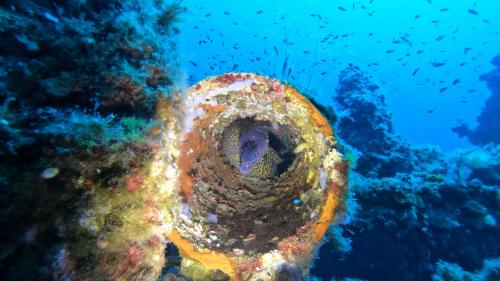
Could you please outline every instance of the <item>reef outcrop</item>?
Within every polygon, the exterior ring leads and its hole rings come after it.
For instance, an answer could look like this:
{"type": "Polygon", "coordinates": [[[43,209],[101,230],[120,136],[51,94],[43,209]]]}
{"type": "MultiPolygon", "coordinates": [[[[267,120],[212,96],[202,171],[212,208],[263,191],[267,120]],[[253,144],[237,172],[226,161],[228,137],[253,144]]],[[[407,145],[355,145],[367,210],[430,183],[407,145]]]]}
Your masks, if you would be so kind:
{"type": "Polygon", "coordinates": [[[500,124],[499,120],[500,104],[500,55],[498,55],[490,62],[497,68],[490,72],[480,76],[480,80],[486,82],[488,87],[491,91],[491,95],[485,102],[485,104],[480,114],[477,118],[478,125],[474,128],[470,128],[470,126],[461,121],[452,129],[455,133],[462,137],[465,137],[473,144],[482,146],[490,143],[496,145],[500,144],[500,124]]]}
{"type": "MultiPolygon", "coordinates": [[[[349,66],[342,72],[337,90],[332,96],[337,103],[338,123],[337,137],[347,150],[350,146],[354,152],[349,180],[352,199],[348,201],[348,214],[352,214],[346,225],[334,225],[327,233],[328,240],[320,250],[311,274],[325,279],[358,278],[364,280],[463,280],[467,278],[496,278],[498,274],[498,264],[495,259],[500,251],[496,238],[500,235],[500,228],[497,222],[500,218],[500,205],[498,189],[498,146],[492,144],[481,147],[473,147],[446,155],[433,146],[411,146],[393,132],[391,119],[381,97],[377,92],[378,87],[369,75],[357,67],[349,66]],[[359,161],[364,164],[358,169],[359,161]]],[[[344,152],[349,160],[350,152],[344,152]]]]}
{"type": "Polygon", "coordinates": [[[411,152],[409,146],[399,135],[395,134],[390,114],[385,103],[384,95],[379,91],[379,86],[374,83],[367,74],[363,72],[356,66],[352,65],[341,71],[336,93],[333,97],[336,104],[335,111],[336,120],[334,124],[338,136],[351,147],[351,152],[358,155],[354,170],[365,176],[374,177],[391,177],[401,172],[408,172],[412,170],[412,163],[408,161],[411,152]]]}
{"type": "Polygon", "coordinates": [[[0,5],[0,130],[0,216],[0,280],[150,280],[160,275],[164,263],[166,242],[161,229],[157,188],[151,180],[151,164],[160,145],[159,132],[162,126],[155,119],[157,110],[170,110],[178,77],[174,37],[178,31],[173,24],[183,9],[178,3],[166,1],[3,1],[0,5]]]}

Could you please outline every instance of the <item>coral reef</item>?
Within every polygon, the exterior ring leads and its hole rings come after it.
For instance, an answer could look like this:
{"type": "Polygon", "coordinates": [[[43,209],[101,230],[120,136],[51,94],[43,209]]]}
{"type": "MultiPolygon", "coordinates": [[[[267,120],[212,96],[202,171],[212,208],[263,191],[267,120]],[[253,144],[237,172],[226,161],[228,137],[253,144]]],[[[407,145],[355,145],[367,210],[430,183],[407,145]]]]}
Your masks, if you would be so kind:
{"type": "Polygon", "coordinates": [[[165,1],[99,1],[64,1],[60,3],[45,1],[27,1],[1,3],[0,20],[0,33],[3,39],[0,43],[0,89],[1,117],[0,134],[1,141],[0,154],[14,154],[20,146],[35,144],[39,138],[38,130],[55,123],[54,115],[63,114],[65,110],[70,110],[84,119],[92,119],[96,115],[114,115],[114,122],[121,117],[132,116],[149,119],[154,116],[156,95],[169,92],[169,87],[176,78],[174,69],[175,61],[174,42],[171,38],[175,29],[171,24],[182,9],[178,4],[165,1]],[[41,110],[52,110],[56,113],[50,116],[37,112],[41,110]]]}
{"type": "Polygon", "coordinates": [[[431,280],[438,281],[462,281],[485,280],[500,280],[500,259],[496,259],[489,259],[485,260],[483,264],[483,268],[479,271],[475,273],[471,273],[463,270],[460,266],[442,261],[437,262],[437,271],[431,280]]]}
{"type": "Polygon", "coordinates": [[[500,234],[500,228],[497,222],[500,217],[500,199],[498,175],[498,147],[492,144],[460,151],[447,156],[432,146],[410,146],[393,132],[391,119],[375,84],[365,72],[354,66],[349,66],[343,72],[334,98],[338,105],[337,111],[338,125],[337,136],[345,148],[354,151],[353,164],[349,179],[353,200],[347,201],[355,210],[354,215],[346,219],[349,224],[332,226],[311,271],[313,275],[328,279],[333,277],[337,279],[353,277],[368,280],[466,280],[497,280],[496,269],[481,270],[483,263],[489,268],[494,268],[488,259],[497,258],[500,248],[496,241],[500,234]],[[446,261],[457,265],[451,266],[439,261],[446,261]],[[463,268],[462,273],[448,273],[463,268]]]}
{"type": "Polygon", "coordinates": [[[336,120],[335,124],[337,135],[358,154],[356,164],[355,171],[363,175],[373,177],[391,177],[400,172],[410,172],[412,163],[407,160],[410,153],[410,148],[399,136],[394,133],[390,114],[385,106],[384,95],[379,91],[379,86],[373,83],[368,76],[357,67],[352,65],[340,72],[340,78],[334,99],[336,106],[336,120]]]}
{"type": "Polygon", "coordinates": [[[490,72],[481,76],[479,80],[486,81],[488,87],[491,91],[491,96],[486,101],[481,113],[477,118],[478,125],[472,129],[461,120],[452,130],[462,137],[466,137],[470,142],[476,145],[485,145],[489,143],[496,144],[500,144],[500,124],[498,121],[498,112],[500,112],[500,55],[498,55],[490,62],[497,68],[490,72]]]}
{"type": "Polygon", "coordinates": [[[0,5],[0,114],[0,186],[2,193],[0,200],[1,230],[0,237],[0,280],[151,280],[160,275],[164,263],[166,242],[162,232],[160,206],[153,166],[160,142],[159,132],[167,123],[155,119],[156,113],[168,110],[173,104],[174,83],[178,78],[174,36],[178,31],[173,24],[183,8],[174,1],[37,1],[3,1],[0,5]]]}

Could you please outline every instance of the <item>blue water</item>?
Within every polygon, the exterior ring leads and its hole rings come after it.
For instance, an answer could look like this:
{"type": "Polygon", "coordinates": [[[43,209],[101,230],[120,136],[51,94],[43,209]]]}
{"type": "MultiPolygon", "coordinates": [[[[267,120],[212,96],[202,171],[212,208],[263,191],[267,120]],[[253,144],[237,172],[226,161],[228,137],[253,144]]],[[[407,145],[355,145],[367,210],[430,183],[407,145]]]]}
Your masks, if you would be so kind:
{"type": "Polygon", "coordinates": [[[180,23],[180,50],[186,74],[186,83],[190,85],[206,77],[230,71],[245,72],[257,72],[287,81],[302,91],[318,99],[324,104],[330,103],[337,83],[339,71],[352,62],[368,72],[384,91],[389,109],[392,113],[395,130],[413,144],[436,144],[445,150],[468,147],[470,143],[454,134],[450,129],[459,118],[473,125],[489,92],[484,83],[478,80],[480,75],[493,69],[489,62],[497,53],[500,40],[500,2],[493,0],[471,1],[444,0],[438,1],[413,0],[335,1],[219,1],[213,2],[189,0],[183,2],[189,10],[180,23]],[[444,66],[434,68],[430,62],[446,62],[444,66]],[[288,55],[287,67],[283,76],[282,69],[288,55]],[[292,69],[288,77],[288,65],[292,69]],[[458,84],[452,84],[458,78],[458,84]]]}

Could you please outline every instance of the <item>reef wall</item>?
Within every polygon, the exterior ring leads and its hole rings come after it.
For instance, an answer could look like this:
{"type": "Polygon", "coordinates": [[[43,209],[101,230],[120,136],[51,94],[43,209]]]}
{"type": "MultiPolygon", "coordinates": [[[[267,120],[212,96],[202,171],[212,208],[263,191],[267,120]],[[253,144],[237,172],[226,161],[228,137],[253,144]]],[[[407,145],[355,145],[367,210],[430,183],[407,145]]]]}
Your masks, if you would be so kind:
{"type": "Polygon", "coordinates": [[[486,82],[488,87],[491,91],[491,96],[487,99],[483,108],[480,114],[477,118],[478,125],[474,128],[470,128],[468,125],[461,121],[452,130],[462,137],[466,137],[470,142],[476,145],[485,145],[489,143],[496,144],[500,144],[500,124],[499,120],[500,104],[500,55],[498,55],[490,61],[497,68],[490,72],[480,76],[480,80],[486,82]]]}
{"type": "MultiPolygon", "coordinates": [[[[348,224],[331,226],[311,273],[323,280],[350,278],[367,280],[466,280],[473,277],[482,278],[476,280],[498,280],[500,267],[497,260],[500,248],[496,241],[500,234],[500,228],[497,222],[500,218],[500,198],[498,176],[498,146],[475,147],[446,155],[433,146],[411,147],[392,130],[392,122],[382,97],[377,91],[378,87],[370,76],[359,68],[351,65],[341,72],[339,84],[332,98],[336,101],[337,124],[337,136],[347,148],[355,152],[351,160],[350,187],[354,198],[350,201],[352,215],[348,224]]],[[[334,111],[326,114],[335,115],[334,111]]]]}
{"type": "Polygon", "coordinates": [[[0,5],[0,160],[0,218],[0,280],[70,280],[149,279],[160,274],[163,265],[165,243],[158,226],[158,208],[153,185],[145,181],[153,156],[159,145],[158,133],[161,126],[154,118],[158,110],[169,110],[175,84],[179,77],[174,37],[180,31],[173,25],[183,9],[177,2],[156,0],[96,1],[3,1],[0,5]]]}
{"type": "Polygon", "coordinates": [[[391,116],[386,107],[384,96],[379,90],[379,86],[372,82],[368,76],[355,66],[352,65],[340,72],[338,86],[334,97],[337,120],[335,124],[337,135],[352,148],[352,152],[358,156],[354,170],[365,176],[378,177],[393,177],[399,172],[410,172],[413,164],[408,160],[410,153],[410,149],[407,143],[398,135],[394,133],[391,116]]]}

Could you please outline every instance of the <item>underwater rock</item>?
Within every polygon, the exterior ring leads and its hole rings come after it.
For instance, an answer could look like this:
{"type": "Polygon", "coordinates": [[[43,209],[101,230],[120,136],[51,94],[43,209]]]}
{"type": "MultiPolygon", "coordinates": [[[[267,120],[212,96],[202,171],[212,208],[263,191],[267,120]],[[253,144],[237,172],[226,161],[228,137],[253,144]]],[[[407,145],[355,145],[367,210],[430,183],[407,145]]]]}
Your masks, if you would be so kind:
{"type": "Polygon", "coordinates": [[[155,119],[157,108],[168,109],[178,76],[174,36],[177,32],[173,24],[184,9],[175,1],[150,1],[37,1],[1,1],[0,8],[0,143],[0,186],[2,193],[0,200],[1,229],[0,242],[0,280],[152,280],[160,274],[164,263],[166,242],[161,227],[162,215],[150,170],[151,163],[160,144],[159,135],[160,127],[155,119]]]}
{"type": "MultiPolygon", "coordinates": [[[[182,272],[194,280],[204,280],[215,270],[221,270],[232,280],[274,280],[284,264],[294,264],[301,276],[314,252],[315,246],[322,238],[332,220],[343,211],[343,201],[346,185],[346,165],[337,151],[338,147],[329,123],[309,102],[292,87],[262,76],[245,73],[229,73],[201,81],[189,90],[183,104],[184,117],[179,141],[177,161],[166,165],[176,165],[179,170],[178,190],[181,196],[173,201],[172,228],[166,235],[179,249],[183,257],[182,272]],[[324,186],[320,185],[322,174],[324,186]],[[190,215],[186,216],[186,206],[190,215]],[[198,268],[194,274],[192,268],[198,268]]],[[[288,274],[297,275],[294,270],[287,270],[288,274]]],[[[163,151],[173,151],[169,148],[163,151]]]]}
{"type": "MultiPolygon", "coordinates": [[[[0,5],[0,33],[2,37],[0,44],[0,105],[0,155],[15,154],[22,147],[36,146],[42,137],[50,142],[53,136],[41,134],[46,127],[58,123],[57,117],[68,114],[68,110],[79,114],[84,119],[113,116],[112,124],[119,123],[120,118],[133,116],[148,119],[154,117],[157,96],[169,93],[177,76],[173,23],[183,8],[176,2],[147,0],[107,1],[101,4],[96,1],[62,1],[56,2],[23,0],[19,1],[3,1],[0,5]],[[50,109],[54,114],[42,114],[50,109]]],[[[60,127],[61,134],[71,135],[71,131],[79,128],[60,127]]]]}
{"type": "Polygon", "coordinates": [[[480,114],[477,118],[478,125],[474,128],[471,128],[461,120],[452,130],[461,137],[465,137],[473,144],[483,146],[490,143],[493,144],[500,144],[500,122],[498,122],[500,109],[500,55],[499,55],[493,58],[491,62],[496,68],[490,72],[485,74],[480,77],[480,81],[486,81],[488,87],[491,91],[491,95],[485,102],[485,104],[480,114]]]}
{"type": "Polygon", "coordinates": [[[379,91],[379,87],[370,79],[369,75],[356,66],[351,65],[340,72],[338,85],[333,98],[336,104],[336,114],[337,120],[335,124],[337,134],[340,139],[352,148],[352,152],[358,154],[354,170],[365,176],[374,177],[390,177],[402,172],[410,172],[413,164],[407,160],[411,152],[406,142],[394,132],[391,117],[384,100],[384,95],[379,91]]]}
{"type": "Polygon", "coordinates": [[[484,260],[482,269],[474,273],[466,271],[458,265],[450,263],[443,261],[438,261],[436,268],[436,273],[432,277],[432,281],[451,281],[474,280],[500,280],[500,259],[495,258],[484,260]]]}
{"type": "Polygon", "coordinates": [[[489,144],[482,147],[474,147],[470,149],[457,151],[453,157],[453,167],[450,167],[453,178],[459,183],[463,184],[477,182],[490,186],[500,186],[500,145],[489,144]]]}

